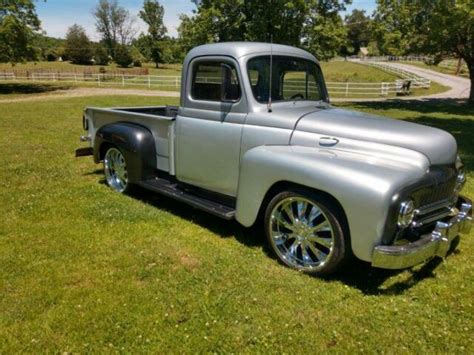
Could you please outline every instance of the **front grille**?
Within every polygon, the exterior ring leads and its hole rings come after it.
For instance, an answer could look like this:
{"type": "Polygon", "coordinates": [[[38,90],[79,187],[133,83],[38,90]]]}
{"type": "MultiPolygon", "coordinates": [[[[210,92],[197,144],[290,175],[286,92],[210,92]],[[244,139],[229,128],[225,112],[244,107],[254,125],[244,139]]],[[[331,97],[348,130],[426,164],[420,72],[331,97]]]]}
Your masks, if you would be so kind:
{"type": "Polygon", "coordinates": [[[456,177],[457,177],[455,169],[451,168],[441,168],[432,174],[430,184],[417,190],[412,193],[412,197],[415,201],[415,205],[421,208],[428,205],[436,203],[443,200],[450,200],[454,195],[454,191],[456,184],[456,177]]]}

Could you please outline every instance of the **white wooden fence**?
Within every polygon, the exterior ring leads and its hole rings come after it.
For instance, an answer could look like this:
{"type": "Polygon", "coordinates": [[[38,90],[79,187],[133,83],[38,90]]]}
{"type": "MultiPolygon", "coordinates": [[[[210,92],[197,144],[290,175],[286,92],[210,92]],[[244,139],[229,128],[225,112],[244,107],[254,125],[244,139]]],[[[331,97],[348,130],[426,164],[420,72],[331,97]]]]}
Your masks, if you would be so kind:
{"type": "Polygon", "coordinates": [[[403,84],[403,80],[407,80],[411,82],[411,88],[423,88],[428,89],[431,85],[431,80],[420,76],[408,71],[388,65],[384,63],[376,62],[359,62],[362,64],[374,67],[395,75],[403,79],[396,81],[396,85],[401,87],[403,84]]]}
{"type": "MultiPolygon", "coordinates": [[[[17,76],[12,72],[0,72],[0,81],[19,82],[52,82],[75,83],[88,83],[100,86],[105,86],[128,87],[132,86],[153,89],[180,90],[181,76],[130,75],[125,75],[89,74],[60,72],[56,73],[47,72],[43,73],[33,73],[29,76],[17,76]]],[[[393,95],[402,92],[403,79],[392,82],[326,82],[329,93],[333,95],[350,97],[357,96],[382,96],[393,95]]],[[[407,72],[397,70],[379,63],[363,63],[378,67],[383,70],[391,72],[402,78],[412,81],[412,87],[429,87],[430,83],[428,79],[413,76],[413,74],[408,75],[407,72]]],[[[305,84],[303,80],[294,80],[293,89],[305,88],[305,84]]],[[[203,82],[218,82],[220,78],[204,77],[197,78],[203,82]]]]}

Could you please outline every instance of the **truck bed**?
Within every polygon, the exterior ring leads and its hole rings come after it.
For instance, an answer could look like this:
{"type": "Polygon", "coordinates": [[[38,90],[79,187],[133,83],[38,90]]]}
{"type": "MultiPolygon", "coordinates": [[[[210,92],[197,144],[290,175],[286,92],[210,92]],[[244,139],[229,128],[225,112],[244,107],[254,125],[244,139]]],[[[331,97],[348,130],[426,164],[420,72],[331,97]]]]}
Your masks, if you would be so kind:
{"type": "Polygon", "coordinates": [[[90,131],[91,145],[94,146],[94,141],[97,130],[104,125],[116,122],[127,122],[139,124],[149,129],[152,133],[156,143],[156,150],[157,154],[156,161],[156,169],[164,171],[172,175],[175,175],[174,154],[174,122],[178,112],[178,106],[152,106],[148,107],[99,108],[89,107],[85,109],[85,116],[89,123],[90,131]]]}

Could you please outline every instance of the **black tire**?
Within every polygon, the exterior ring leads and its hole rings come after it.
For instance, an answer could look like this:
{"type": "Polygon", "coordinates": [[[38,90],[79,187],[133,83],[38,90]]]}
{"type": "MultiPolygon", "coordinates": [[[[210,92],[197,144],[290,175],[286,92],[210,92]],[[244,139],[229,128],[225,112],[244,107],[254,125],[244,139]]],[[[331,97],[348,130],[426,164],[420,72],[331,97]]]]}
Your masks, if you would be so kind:
{"type": "Polygon", "coordinates": [[[346,219],[343,213],[334,201],[309,189],[296,188],[278,193],[272,198],[265,209],[264,224],[265,234],[272,253],[280,262],[289,267],[313,275],[327,275],[333,273],[341,267],[352,255],[346,219]],[[307,208],[300,207],[307,203],[307,208]],[[293,219],[288,215],[293,212],[293,219]],[[321,212],[318,216],[317,208],[321,212]],[[304,213],[299,212],[304,209],[304,213]]]}
{"type": "Polygon", "coordinates": [[[105,152],[103,161],[104,163],[104,172],[106,180],[107,185],[115,191],[121,193],[126,194],[130,193],[133,189],[133,184],[130,183],[128,179],[127,162],[124,153],[118,148],[114,146],[109,146],[105,152]]]}

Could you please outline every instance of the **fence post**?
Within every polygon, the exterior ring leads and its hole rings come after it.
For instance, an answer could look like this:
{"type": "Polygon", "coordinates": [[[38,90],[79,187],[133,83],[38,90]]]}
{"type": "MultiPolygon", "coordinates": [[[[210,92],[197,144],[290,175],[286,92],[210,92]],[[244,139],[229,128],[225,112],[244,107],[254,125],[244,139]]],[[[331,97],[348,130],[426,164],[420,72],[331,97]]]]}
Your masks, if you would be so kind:
{"type": "Polygon", "coordinates": [[[97,76],[98,86],[100,86],[101,85],[100,80],[100,73],[98,73],[97,76]]]}
{"type": "Polygon", "coordinates": [[[150,90],[151,86],[150,75],[148,75],[148,87],[150,90]]]}
{"type": "Polygon", "coordinates": [[[345,95],[347,98],[349,94],[349,82],[346,82],[346,86],[345,95]]]}
{"type": "Polygon", "coordinates": [[[125,86],[125,78],[123,74],[122,75],[122,86],[125,86]]]}

